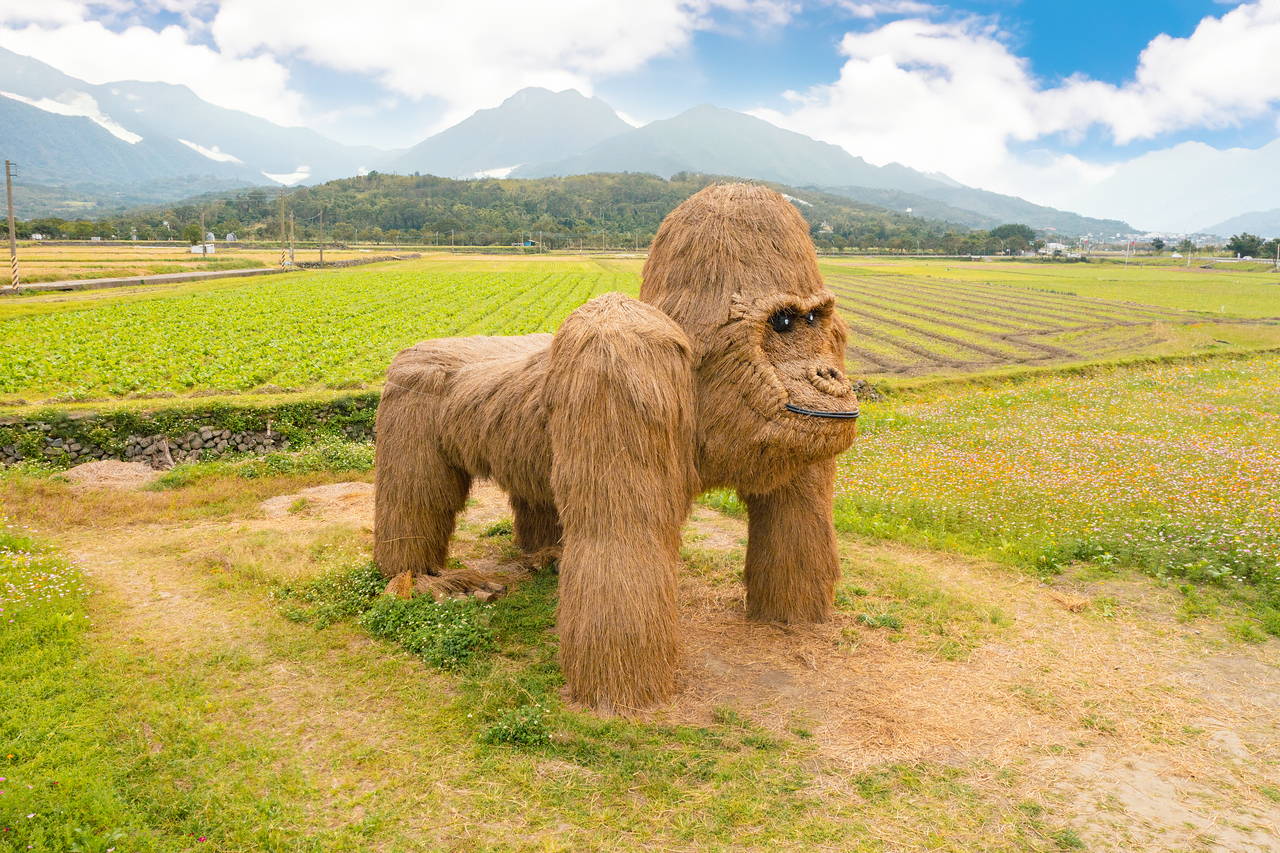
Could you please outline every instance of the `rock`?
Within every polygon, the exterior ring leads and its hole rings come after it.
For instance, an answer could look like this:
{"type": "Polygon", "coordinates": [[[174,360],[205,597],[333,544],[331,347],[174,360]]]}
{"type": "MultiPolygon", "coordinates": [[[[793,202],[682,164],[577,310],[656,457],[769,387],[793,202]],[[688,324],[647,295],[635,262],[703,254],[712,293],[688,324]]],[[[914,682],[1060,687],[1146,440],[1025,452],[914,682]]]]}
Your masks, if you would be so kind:
{"type": "Polygon", "coordinates": [[[487,603],[497,598],[495,593],[485,590],[477,590],[473,593],[473,597],[483,603],[487,603]]]}
{"type": "Polygon", "coordinates": [[[506,586],[492,581],[488,581],[483,584],[483,588],[487,591],[495,594],[496,595],[500,595],[506,592],[507,590],[506,586]]]}

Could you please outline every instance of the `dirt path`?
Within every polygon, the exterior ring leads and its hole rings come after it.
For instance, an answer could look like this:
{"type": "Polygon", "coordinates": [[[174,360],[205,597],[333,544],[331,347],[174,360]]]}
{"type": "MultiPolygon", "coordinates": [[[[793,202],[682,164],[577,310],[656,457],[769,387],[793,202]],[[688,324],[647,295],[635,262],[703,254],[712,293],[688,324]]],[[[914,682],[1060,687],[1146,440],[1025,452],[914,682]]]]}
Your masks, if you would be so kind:
{"type": "MultiPolygon", "coordinates": [[[[681,621],[687,656],[676,701],[651,713],[654,720],[706,724],[725,706],[783,736],[808,738],[818,746],[817,785],[839,790],[854,773],[895,761],[990,767],[990,778],[976,782],[985,795],[1041,804],[1066,817],[1091,849],[1280,851],[1280,642],[1249,646],[1227,642],[1208,627],[1177,622],[1173,595],[1144,581],[1113,580],[1060,589],[975,561],[899,547],[845,542],[842,608],[832,624],[802,627],[745,623],[740,575],[745,524],[698,506],[686,530],[687,567],[681,582],[681,621]],[[865,622],[896,607],[906,625],[899,632],[865,622]]],[[[323,486],[267,500],[257,519],[72,532],[62,541],[103,593],[96,616],[101,633],[178,662],[220,654],[244,661],[216,690],[228,728],[291,743],[299,771],[332,787],[334,795],[322,823],[349,820],[377,795],[446,803],[452,762],[433,752],[429,739],[401,736],[427,710],[405,710],[401,686],[370,676],[394,652],[350,628],[334,628],[322,658],[307,659],[264,593],[225,572],[230,565],[255,565],[263,580],[313,572],[318,552],[369,545],[373,492],[365,482],[323,486]],[[363,749],[401,754],[400,764],[415,783],[364,777],[355,763],[336,770],[332,757],[363,749]]],[[[481,531],[508,511],[501,491],[483,485],[462,519],[455,549],[486,571],[517,573],[478,547],[481,531]]],[[[447,694],[448,680],[411,663],[415,677],[447,694]]]]}

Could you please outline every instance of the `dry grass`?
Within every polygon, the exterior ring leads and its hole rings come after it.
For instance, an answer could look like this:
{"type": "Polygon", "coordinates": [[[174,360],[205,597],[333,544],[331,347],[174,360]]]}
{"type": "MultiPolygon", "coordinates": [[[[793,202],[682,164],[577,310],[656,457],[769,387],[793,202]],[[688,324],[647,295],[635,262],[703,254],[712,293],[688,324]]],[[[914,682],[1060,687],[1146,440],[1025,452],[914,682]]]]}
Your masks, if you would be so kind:
{"type": "MultiPolygon", "coordinates": [[[[1214,621],[1179,622],[1177,594],[1141,579],[1069,575],[1052,586],[980,561],[850,539],[841,542],[843,574],[837,617],[830,624],[801,627],[745,622],[740,577],[744,524],[700,506],[686,528],[680,623],[686,655],[678,698],[640,721],[665,740],[677,732],[734,730],[746,743],[791,744],[780,754],[824,818],[869,849],[1045,849],[1082,840],[1091,849],[1262,850],[1280,847],[1277,642],[1240,646],[1214,621]]],[[[165,666],[207,674],[212,719],[236,741],[271,743],[283,767],[331,793],[304,818],[315,830],[356,825],[367,815],[393,816],[396,827],[367,849],[466,844],[522,847],[614,843],[615,836],[574,798],[584,789],[606,814],[624,814],[630,826],[664,812],[679,825],[714,788],[693,790],[670,802],[658,780],[645,776],[617,792],[611,765],[583,765],[556,759],[497,759],[458,749],[448,706],[456,683],[341,625],[318,633],[283,622],[266,603],[262,584],[315,575],[341,553],[360,558],[369,549],[367,485],[320,487],[323,474],[263,481],[217,480],[165,493],[107,491],[48,480],[5,480],[4,507],[76,556],[104,594],[95,608],[99,641],[137,648],[165,666]],[[262,501],[294,506],[302,495],[309,501],[295,512],[268,513],[262,501]]],[[[527,584],[504,535],[486,535],[508,512],[501,492],[483,487],[474,494],[452,551],[472,570],[527,584]]],[[[519,679],[526,663],[518,658],[499,663],[491,679],[519,679]]],[[[683,843],[660,833],[665,849],[705,849],[694,830],[683,843]]]]}
{"type": "MultiPolygon", "coordinates": [[[[176,241],[172,245],[158,246],[79,245],[75,246],[24,244],[19,251],[20,272],[23,282],[30,283],[153,275],[217,268],[277,267],[279,263],[279,249],[247,248],[218,241],[214,254],[204,257],[191,253],[187,244],[176,241]]],[[[385,246],[367,251],[325,249],[326,262],[368,257],[371,253],[388,254],[395,252],[395,246],[385,246]]],[[[295,250],[295,260],[299,262],[318,260],[318,249],[295,250]]],[[[7,267],[0,276],[0,286],[9,284],[7,267]]]]}

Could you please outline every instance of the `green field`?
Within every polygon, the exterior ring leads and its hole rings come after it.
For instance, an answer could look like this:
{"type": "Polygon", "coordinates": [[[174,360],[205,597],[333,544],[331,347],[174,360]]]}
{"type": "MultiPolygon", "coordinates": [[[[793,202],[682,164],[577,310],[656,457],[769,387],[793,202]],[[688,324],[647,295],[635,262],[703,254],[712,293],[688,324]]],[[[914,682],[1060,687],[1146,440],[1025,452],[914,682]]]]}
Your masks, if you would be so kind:
{"type": "MultiPolygon", "coordinates": [[[[1280,292],[1272,274],[1140,266],[858,259],[821,265],[851,328],[849,372],[870,379],[885,397],[865,401],[857,443],[839,460],[835,512],[841,563],[833,622],[799,628],[742,620],[743,510],[732,492],[704,495],[683,534],[679,621],[687,660],[671,703],[632,718],[602,718],[565,699],[554,630],[557,576],[516,566],[509,509],[496,487],[477,485],[450,548],[455,561],[500,576],[512,592],[494,603],[387,600],[371,567],[371,446],[334,435],[294,453],[183,464],[143,488],[107,489],[39,460],[0,473],[0,851],[692,850],[993,851],[1268,849],[1280,847],[1276,744],[1280,674],[1280,292]]],[[[207,394],[232,413],[260,401],[239,392],[301,389],[280,405],[307,405],[355,385],[376,388],[394,351],[429,336],[552,331],[573,307],[604,290],[638,291],[638,260],[436,259],[243,281],[0,299],[0,413],[14,418],[94,409],[199,411],[207,394]]]]}
{"type": "MultiPolygon", "coordinates": [[[[60,296],[33,302],[45,311],[3,320],[4,346],[0,353],[0,395],[39,395],[51,391],[67,400],[154,392],[245,391],[265,384],[300,389],[361,387],[380,381],[391,358],[401,348],[431,337],[552,332],[569,312],[593,296],[609,290],[637,291],[637,277],[594,263],[533,263],[473,264],[463,270],[425,261],[265,278],[208,288],[185,287],[178,295],[116,300],[101,305],[60,296]]],[[[17,314],[25,300],[15,299],[0,306],[17,314]]]]}
{"type": "Polygon", "coordinates": [[[1004,285],[1056,294],[1139,304],[1235,318],[1280,318],[1280,273],[1273,272],[1270,265],[1215,264],[1207,268],[1198,265],[1188,268],[1177,262],[1145,259],[1127,265],[1114,258],[1083,263],[1007,261],[975,261],[955,259],[898,261],[881,259],[851,260],[823,258],[823,268],[845,270],[851,273],[904,275],[921,281],[930,281],[1004,285]]]}
{"type": "MultiPolygon", "coordinates": [[[[36,399],[70,401],[162,393],[246,392],[263,386],[304,390],[376,386],[395,351],[424,338],[478,334],[519,334],[554,330],[566,314],[587,299],[609,289],[637,293],[639,262],[495,259],[460,261],[435,258],[415,262],[160,289],[12,298],[0,301],[0,318],[5,334],[0,356],[0,403],[36,399]]],[[[1079,272],[1115,274],[1114,267],[984,263],[951,269],[941,263],[881,263],[873,265],[824,264],[824,272],[853,331],[847,356],[852,374],[873,378],[944,376],[1151,356],[1201,353],[1280,344],[1280,288],[1260,274],[1245,285],[1232,285],[1220,274],[1196,270],[1176,282],[1127,281],[1108,285],[1107,298],[1074,294],[1084,280],[1079,272]],[[1208,287],[1224,290],[1212,299],[1227,303],[1229,314],[1197,314],[1208,287]]]]}

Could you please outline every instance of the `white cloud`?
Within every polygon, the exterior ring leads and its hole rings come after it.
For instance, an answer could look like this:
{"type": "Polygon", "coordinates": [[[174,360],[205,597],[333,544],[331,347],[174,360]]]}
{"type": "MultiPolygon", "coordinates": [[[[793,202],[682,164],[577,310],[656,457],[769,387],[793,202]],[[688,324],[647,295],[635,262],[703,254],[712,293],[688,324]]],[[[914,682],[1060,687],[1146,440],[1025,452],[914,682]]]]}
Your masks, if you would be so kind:
{"type": "Polygon", "coordinates": [[[899,162],[926,171],[940,171],[966,183],[1028,196],[1104,180],[1115,168],[1097,165],[1060,153],[1019,160],[1010,147],[1062,134],[1067,146],[1098,126],[1120,145],[1189,128],[1215,128],[1239,124],[1268,114],[1280,97],[1280,0],[1261,0],[1203,20],[1191,36],[1178,40],[1161,34],[1139,56],[1133,80],[1120,86],[1074,76],[1052,87],[1035,78],[1028,62],[1011,51],[997,27],[988,19],[971,18],[940,22],[921,17],[894,21],[871,31],[846,33],[840,48],[847,59],[837,82],[786,95],[796,106],[792,111],[760,110],[755,114],[774,123],[840,145],[876,164],[899,162]]]}
{"type": "Polygon", "coordinates": [[[44,98],[36,100],[17,94],[0,91],[0,95],[22,102],[51,113],[67,116],[87,117],[116,137],[133,145],[142,141],[143,137],[124,128],[106,114],[102,113],[95,98],[84,92],[68,92],[60,96],[59,100],[44,98]]]}
{"type": "Polygon", "coordinates": [[[930,13],[935,8],[928,4],[911,0],[886,0],[886,2],[855,2],[851,0],[841,0],[836,5],[852,17],[868,19],[891,15],[914,15],[930,13]]]}
{"type": "Polygon", "coordinates": [[[538,85],[555,91],[574,87],[590,97],[596,79],[633,71],[653,58],[685,48],[696,30],[715,27],[711,13],[721,8],[742,17],[774,25],[787,21],[793,5],[775,0],[618,0],[606,4],[588,0],[560,0],[538,4],[515,4],[505,0],[403,3],[396,0],[304,0],[225,0],[210,29],[222,51],[233,56],[250,56],[261,50],[279,57],[296,56],[316,65],[376,77],[388,90],[415,99],[434,97],[446,103],[445,126],[481,108],[494,106],[520,88],[538,85]]]}
{"type": "Polygon", "coordinates": [[[88,4],[57,0],[47,3],[52,12],[45,13],[45,0],[5,0],[0,5],[0,47],[41,60],[67,74],[95,85],[124,80],[185,84],[206,101],[225,108],[241,110],[286,125],[302,125],[303,96],[289,89],[287,68],[269,55],[235,56],[192,42],[187,31],[174,24],[158,31],[137,24],[117,32],[88,17],[88,4]]]}

